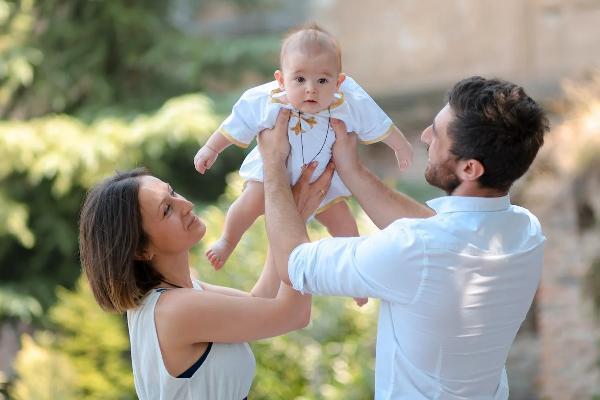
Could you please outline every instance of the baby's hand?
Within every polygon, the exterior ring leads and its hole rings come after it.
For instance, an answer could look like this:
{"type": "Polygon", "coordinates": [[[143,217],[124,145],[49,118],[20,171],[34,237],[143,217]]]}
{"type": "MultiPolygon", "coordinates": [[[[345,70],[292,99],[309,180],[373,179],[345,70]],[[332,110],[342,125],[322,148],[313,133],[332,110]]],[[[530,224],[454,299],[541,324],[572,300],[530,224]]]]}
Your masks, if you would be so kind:
{"type": "Polygon", "coordinates": [[[207,170],[211,168],[218,156],[218,154],[216,151],[205,145],[206,146],[202,146],[195,156],[194,161],[195,168],[200,174],[204,174],[207,170]]]}
{"type": "Polygon", "coordinates": [[[413,152],[412,145],[408,141],[404,141],[403,145],[395,151],[395,154],[398,164],[400,170],[403,171],[412,165],[413,157],[413,152]]]}

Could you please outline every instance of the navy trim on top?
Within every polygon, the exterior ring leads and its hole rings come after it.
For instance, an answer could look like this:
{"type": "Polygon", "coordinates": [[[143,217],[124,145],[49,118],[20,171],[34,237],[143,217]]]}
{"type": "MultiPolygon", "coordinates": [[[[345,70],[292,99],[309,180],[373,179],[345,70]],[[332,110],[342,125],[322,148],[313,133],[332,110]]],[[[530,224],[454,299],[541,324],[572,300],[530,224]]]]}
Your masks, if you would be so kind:
{"type": "Polygon", "coordinates": [[[212,347],[213,343],[214,342],[209,342],[206,350],[194,364],[181,374],[176,377],[179,378],[191,378],[195,372],[199,369],[206,359],[212,347]]]}
{"type": "MultiPolygon", "coordinates": [[[[212,347],[213,343],[209,341],[208,346],[204,352],[197,361],[184,372],[177,376],[177,378],[191,378],[193,375],[200,367],[204,362],[208,356],[212,347]]],[[[169,289],[166,288],[156,288],[155,291],[161,294],[169,289]]]]}

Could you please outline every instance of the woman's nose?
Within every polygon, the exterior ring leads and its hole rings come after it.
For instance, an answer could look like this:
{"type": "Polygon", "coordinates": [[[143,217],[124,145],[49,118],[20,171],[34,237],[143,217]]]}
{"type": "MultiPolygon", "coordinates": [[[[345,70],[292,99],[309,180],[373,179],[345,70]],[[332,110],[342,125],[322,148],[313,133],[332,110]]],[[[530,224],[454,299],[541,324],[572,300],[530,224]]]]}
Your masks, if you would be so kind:
{"type": "Polygon", "coordinates": [[[193,210],[193,203],[188,200],[184,197],[180,196],[179,195],[177,199],[180,204],[181,210],[186,214],[193,210]]]}

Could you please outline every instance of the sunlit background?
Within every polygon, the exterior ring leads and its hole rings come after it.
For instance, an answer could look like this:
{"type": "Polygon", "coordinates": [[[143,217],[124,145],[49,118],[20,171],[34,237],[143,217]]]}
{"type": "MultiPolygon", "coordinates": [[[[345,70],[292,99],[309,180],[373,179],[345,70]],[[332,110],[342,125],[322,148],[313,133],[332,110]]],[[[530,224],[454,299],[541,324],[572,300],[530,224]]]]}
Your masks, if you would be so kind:
{"type": "MultiPolygon", "coordinates": [[[[103,313],[92,299],[78,262],[77,225],[79,208],[86,190],[96,181],[118,170],[144,165],[193,201],[209,227],[207,237],[193,252],[195,271],[203,280],[249,290],[259,274],[265,255],[266,237],[262,218],[248,232],[222,271],[214,272],[203,256],[204,246],[218,238],[226,210],[243,186],[236,172],[245,155],[241,149],[227,148],[207,175],[199,176],[191,165],[195,152],[221,122],[244,89],[269,81],[278,65],[279,42],[287,30],[306,21],[316,21],[340,39],[344,70],[373,96],[416,147],[414,167],[400,176],[392,153],[384,145],[361,146],[361,157],[385,182],[423,201],[441,194],[422,179],[426,155],[418,137],[445,102],[444,94],[455,81],[473,74],[500,77],[520,84],[550,112],[552,129],[531,171],[511,191],[512,201],[531,209],[540,219],[548,240],[543,278],[533,306],[514,343],[507,365],[513,400],[572,399],[600,399],[600,95],[600,0],[368,0],[253,1],[247,0],[0,0],[0,399],[135,399],[125,318],[103,313]]],[[[359,310],[350,299],[316,297],[311,326],[303,331],[252,344],[258,365],[250,399],[372,399],[377,301],[359,310]]],[[[352,204],[363,235],[375,229],[356,204],[352,204]]],[[[312,238],[326,236],[321,226],[311,225],[312,238]]]]}

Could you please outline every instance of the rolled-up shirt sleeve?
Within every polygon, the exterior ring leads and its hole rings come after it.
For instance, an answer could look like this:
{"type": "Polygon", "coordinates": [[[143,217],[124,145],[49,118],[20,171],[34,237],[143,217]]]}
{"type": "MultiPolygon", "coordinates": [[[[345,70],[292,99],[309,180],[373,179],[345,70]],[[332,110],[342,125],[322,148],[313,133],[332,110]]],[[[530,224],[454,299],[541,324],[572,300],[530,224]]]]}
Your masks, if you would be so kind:
{"type": "Polygon", "coordinates": [[[288,268],[289,276],[294,288],[300,292],[318,295],[329,295],[377,298],[396,303],[410,303],[417,293],[425,272],[424,244],[417,230],[412,227],[411,220],[398,220],[383,230],[371,236],[334,238],[325,239],[312,243],[305,243],[294,249],[289,257],[288,268]]]}

